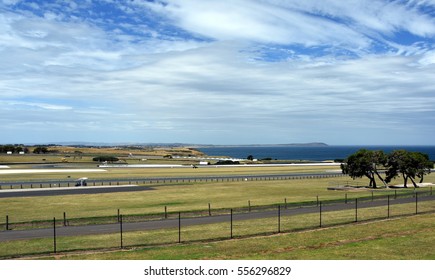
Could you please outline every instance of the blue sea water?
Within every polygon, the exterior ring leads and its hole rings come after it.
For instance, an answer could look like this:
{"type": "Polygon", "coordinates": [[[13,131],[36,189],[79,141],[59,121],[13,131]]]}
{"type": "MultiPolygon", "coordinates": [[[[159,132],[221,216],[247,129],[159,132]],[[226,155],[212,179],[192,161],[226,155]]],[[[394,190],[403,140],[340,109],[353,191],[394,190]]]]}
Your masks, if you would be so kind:
{"type": "Polygon", "coordinates": [[[362,148],[370,150],[381,150],[388,153],[394,150],[404,149],[405,150],[425,153],[429,155],[430,160],[435,161],[435,146],[327,146],[323,147],[293,146],[272,146],[268,147],[254,146],[239,146],[241,147],[232,146],[230,147],[215,147],[199,148],[200,151],[210,156],[229,156],[235,158],[245,159],[250,155],[258,159],[269,158],[281,160],[302,160],[319,161],[340,159],[344,159],[362,148]]]}

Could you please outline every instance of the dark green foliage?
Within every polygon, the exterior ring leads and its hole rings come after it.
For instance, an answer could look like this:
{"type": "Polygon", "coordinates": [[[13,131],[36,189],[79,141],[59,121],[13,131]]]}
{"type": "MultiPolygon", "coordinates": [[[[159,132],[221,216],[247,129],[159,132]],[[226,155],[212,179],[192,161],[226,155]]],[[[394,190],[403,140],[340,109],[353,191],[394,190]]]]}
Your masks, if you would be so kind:
{"type": "Polygon", "coordinates": [[[433,164],[429,159],[429,156],[420,152],[411,152],[404,150],[396,150],[387,155],[380,151],[373,151],[361,149],[344,160],[341,166],[343,174],[347,174],[354,179],[366,176],[370,179],[370,186],[376,188],[375,174],[385,185],[388,183],[394,178],[401,175],[404,179],[404,186],[407,187],[407,180],[410,179],[415,187],[418,187],[415,181],[416,177],[420,178],[420,183],[423,182],[424,175],[429,174],[433,164]],[[378,169],[385,169],[385,180],[379,173],[378,169]]]}
{"type": "Polygon", "coordinates": [[[424,175],[429,174],[434,165],[429,159],[429,155],[419,152],[411,152],[404,150],[396,150],[389,155],[387,165],[388,169],[386,172],[387,178],[385,179],[389,182],[394,178],[400,175],[404,178],[404,187],[407,187],[407,180],[410,179],[414,186],[414,187],[418,187],[415,181],[416,177],[420,178],[420,183],[423,182],[424,175]]]}
{"type": "Polygon", "coordinates": [[[240,164],[240,162],[239,161],[225,160],[218,160],[220,161],[216,162],[216,165],[227,165],[236,164],[240,164]]]}
{"type": "Polygon", "coordinates": [[[115,162],[120,160],[116,157],[112,156],[97,156],[99,157],[95,157],[94,156],[93,161],[100,162],[115,162]]]}
{"type": "Polygon", "coordinates": [[[366,176],[370,179],[370,187],[376,188],[377,186],[375,178],[376,175],[385,185],[385,180],[380,176],[378,168],[386,165],[387,157],[383,151],[372,151],[364,149],[361,149],[347,158],[341,165],[341,167],[343,174],[347,174],[354,179],[359,178],[366,176]]]}
{"type": "Polygon", "coordinates": [[[50,151],[46,148],[48,147],[43,146],[40,146],[36,147],[33,151],[33,153],[38,154],[45,154],[49,152],[50,151]]]}
{"type": "Polygon", "coordinates": [[[5,153],[9,152],[16,153],[23,152],[28,153],[29,151],[29,149],[21,144],[16,144],[14,145],[10,144],[8,145],[0,145],[0,153],[5,153]]]}

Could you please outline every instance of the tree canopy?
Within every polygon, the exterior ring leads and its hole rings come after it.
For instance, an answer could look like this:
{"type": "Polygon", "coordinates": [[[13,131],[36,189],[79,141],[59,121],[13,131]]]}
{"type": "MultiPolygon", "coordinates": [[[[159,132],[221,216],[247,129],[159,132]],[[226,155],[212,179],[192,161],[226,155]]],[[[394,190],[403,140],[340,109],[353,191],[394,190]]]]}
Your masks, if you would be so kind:
{"type": "Polygon", "coordinates": [[[114,156],[105,155],[101,156],[98,156],[93,158],[93,161],[100,162],[114,162],[119,161],[119,158],[118,158],[114,156]]]}
{"type": "Polygon", "coordinates": [[[45,154],[49,152],[48,148],[44,146],[37,146],[33,151],[33,153],[38,154],[45,154]]]}
{"type": "Polygon", "coordinates": [[[356,178],[367,177],[370,181],[369,186],[375,188],[377,187],[376,178],[380,179],[385,186],[395,177],[402,176],[404,180],[404,187],[407,187],[407,182],[409,178],[415,187],[419,187],[415,182],[416,177],[420,178],[420,183],[423,182],[424,175],[429,174],[433,165],[428,155],[420,152],[411,152],[404,150],[396,150],[387,155],[382,151],[372,151],[364,149],[360,149],[360,150],[346,158],[341,165],[341,167],[343,174],[347,174],[354,179],[356,178]],[[385,178],[382,177],[379,170],[385,171],[385,178]]]}
{"type": "Polygon", "coordinates": [[[21,144],[17,144],[13,145],[12,144],[9,144],[5,145],[0,145],[0,153],[5,153],[9,152],[16,153],[23,152],[28,153],[29,151],[29,149],[21,144]]]}
{"type": "Polygon", "coordinates": [[[405,150],[396,150],[391,153],[388,158],[386,176],[386,181],[389,182],[394,178],[400,175],[404,178],[404,187],[407,187],[407,183],[408,179],[410,179],[414,187],[418,187],[415,181],[416,177],[420,178],[420,183],[423,182],[424,176],[425,175],[430,173],[433,167],[433,163],[429,159],[429,155],[419,152],[409,152],[405,150]]]}
{"type": "Polygon", "coordinates": [[[343,174],[347,174],[354,179],[364,177],[364,176],[368,177],[370,181],[369,186],[375,188],[377,187],[377,185],[375,177],[378,177],[386,186],[386,183],[379,173],[378,168],[380,166],[384,166],[387,161],[387,157],[383,151],[373,151],[364,149],[360,149],[360,150],[348,157],[341,165],[341,167],[343,174]]]}

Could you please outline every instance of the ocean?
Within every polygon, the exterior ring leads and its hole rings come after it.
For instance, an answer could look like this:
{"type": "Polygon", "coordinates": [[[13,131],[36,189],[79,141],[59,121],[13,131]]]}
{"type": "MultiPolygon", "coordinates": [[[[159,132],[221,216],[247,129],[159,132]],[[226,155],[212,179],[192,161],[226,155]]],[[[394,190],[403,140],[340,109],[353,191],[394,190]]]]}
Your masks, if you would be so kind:
{"type": "Polygon", "coordinates": [[[429,155],[430,160],[435,161],[435,146],[321,146],[323,147],[293,146],[232,146],[230,147],[211,147],[197,148],[202,152],[210,156],[228,156],[234,158],[245,159],[250,155],[257,159],[270,158],[280,160],[299,160],[320,161],[340,159],[344,159],[362,148],[370,150],[382,150],[386,153],[396,150],[404,149],[405,150],[425,153],[429,155]]]}

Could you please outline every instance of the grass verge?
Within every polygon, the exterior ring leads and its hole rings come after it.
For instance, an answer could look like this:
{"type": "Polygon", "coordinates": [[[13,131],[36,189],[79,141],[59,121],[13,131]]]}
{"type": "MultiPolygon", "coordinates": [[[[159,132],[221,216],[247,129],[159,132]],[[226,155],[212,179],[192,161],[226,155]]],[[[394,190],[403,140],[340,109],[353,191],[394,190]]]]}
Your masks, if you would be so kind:
{"type": "MultiPolygon", "coordinates": [[[[221,240],[230,239],[231,235],[234,239],[226,242],[240,241],[242,247],[246,239],[263,240],[261,236],[275,234],[275,237],[292,238],[288,236],[300,237],[301,232],[306,233],[329,231],[334,233],[329,236],[328,247],[332,244],[339,246],[344,244],[379,240],[378,235],[389,237],[401,237],[405,234],[405,241],[409,243],[412,238],[419,234],[425,238],[429,234],[429,241],[435,239],[433,235],[430,239],[430,234],[434,235],[435,227],[435,223],[430,224],[435,218],[434,214],[422,214],[414,216],[414,204],[393,205],[391,210],[401,214],[401,220],[397,216],[390,220],[384,220],[386,216],[385,207],[375,207],[360,210],[359,223],[354,223],[354,210],[348,210],[324,213],[322,220],[322,229],[319,224],[319,213],[291,216],[282,216],[280,220],[272,218],[238,221],[203,225],[182,227],[179,235],[178,228],[135,232],[124,232],[122,238],[123,246],[132,249],[134,253],[126,259],[134,258],[155,259],[153,255],[147,255],[150,251],[171,250],[193,246],[198,246],[198,242],[205,244],[217,244],[212,240],[221,240]],[[370,238],[365,237],[359,232],[366,229],[361,226],[377,224],[383,224],[383,231],[378,226],[375,232],[370,233],[370,238]],[[334,230],[339,225],[348,232],[337,239],[337,234],[334,230]],[[408,220],[416,226],[407,227],[402,223],[399,228],[394,221],[408,220]],[[183,244],[177,245],[180,237],[183,244]],[[135,247],[145,247],[134,251],[135,247]],[[288,234],[277,234],[280,231],[288,234]],[[401,233],[391,235],[395,231],[401,233]],[[137,254],[144,254],[139,258],[137,254]],[[317,229],[312,231],[306,229],[317,229]]],[[[110,234],[68,237],[60,237],[56,239],[57,251],[69,252],[80,251],[104,250],[121,246],[121,237],[119,233],[110,234]]],[[[43,239],[11,241],[0,243],[0,257],[28,255],[53,251],[53,239],[48,237],[43,239]]],[[[167,259],[196,259],[195,255],[189,256],[168,251],[167,259]]],[[[431,201],[421,203],[421,211],[435,213],[435,204],[431,201]]],[[[123,252],[113,252],[107,257],[103,254],[94,253],[95,258],[125,258],[117,255],[123,252]]],[[[419,257],[416,252],[411,258],[423,259],[427,258],[427,252],[422,247],[419,257]]],[[[300,241],[299,247],[307,248],[312,247],[311,240],[300,241]]],[[[244,248],[240,248],[240,255],[254,256],[244,248]]],[[[260,243],[248,249],[258,250],[263,246],[268,246],[260,243]]],[[[367,251],[366,259],[378,259],[375,251],[370,258],[367,251]]],[[[89,253],[75,255],[78,258],[88,258],[89,253]]],[[[407,252],[400,252],[400,258],[404,258],[407,252]]],[[[267,254],[261,257],[267,259],[274,257],[267,254]]],[[[330,259],[325,255],[320,255],[322,259],[330,259]]],[[[423,238],[422,243],[427,245],[428,241],[423,238]]],[[[210,258],[204,255],[199,258],[210,258]]],[[[319,244],[326,241],[318,240],[319,244]]],[[[222,257],[226,252],[220,252],[222,257]]],[[[260,251],[258,254],[255,258],[260,257],[260,251]]],[[[309,239],[318,237],[306,237],[309,239]]],[[[318,252],[313,250],[313,254],[318,252]]]]}

